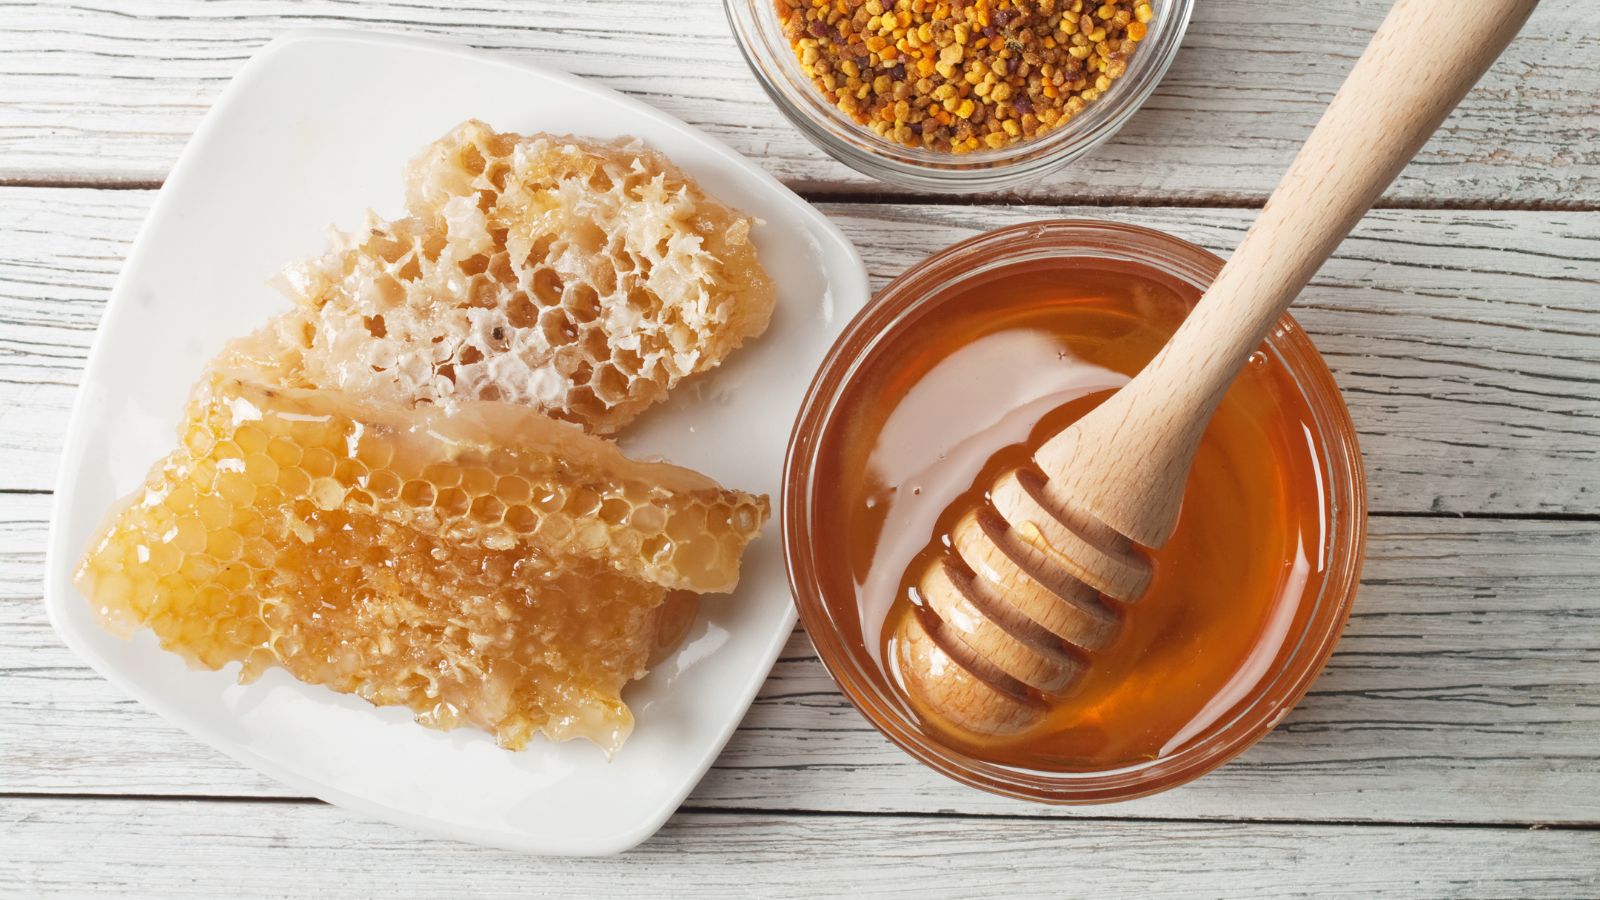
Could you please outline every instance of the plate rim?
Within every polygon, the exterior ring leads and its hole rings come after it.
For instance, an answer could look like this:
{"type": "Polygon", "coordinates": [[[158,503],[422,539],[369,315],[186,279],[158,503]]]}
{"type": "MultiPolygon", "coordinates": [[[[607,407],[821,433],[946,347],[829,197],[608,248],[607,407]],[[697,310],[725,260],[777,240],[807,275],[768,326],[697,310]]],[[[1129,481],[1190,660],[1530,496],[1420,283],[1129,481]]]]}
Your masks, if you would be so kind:
{"type": "MultiPolygon", "coordinates": [[[[101,368],[106,338],[105,321],[113,309],[126,304],[125,278],[130,262],[144,254],[159,221],[170,214],[168,185],[182,182],[220,121],[216,111],[232,104],[243,83],[270,73],[269,63],[288,47],[311,43],[376,45],[508,67],[558,81],[575,90],[602,96],[715,152],[774,192],[801,215],[813,233],[835,245],[852,265],[847,272],[828,271],[829,288],[860,295],[864,307],[872,299],[866,268],[857,248],[832,221],[763,168],[717,138],[668,113],[597,82],[544,65],[447,41],[378,31],[308,27],[284,32],[263,45],[239,68],[209,108],[173,164],[127,252],[96,326],[63,438],[56,473],[45,552],[44,603],[51,628],[76,657],[109,682],[165,720],[228,757],[308,795],[372,818],[428,835],[517,852],[542,855],[605,856],[629,850],[656,833],[704,777],[744,718],[799,620],[791,597],[784,621],[762,651],[763,664],[753,671],[738,700],[739,715],[730,717],[688,779],[665,796],[660,806],[637,822],[601,836],[586,836],[573,840],[529,840],[527,834],[501,829],[438,823],[435,819],[347,793],[337,786],[286,768],[223,736],[209,724],[168,704],[160,692],[149,691],[127,678],[87,645],[63,616],[66,601],[83,599],[64,576],[63,559],[73,557],[62,522],[74,490],[70,485],[76,448],[84,442],[89,416],[83,388],[101,368]],[[852,282],[840,285],[834,278],[847,273],[852,282]]],[[[845,322],[858,310],[839,310],[845,322]]]]}

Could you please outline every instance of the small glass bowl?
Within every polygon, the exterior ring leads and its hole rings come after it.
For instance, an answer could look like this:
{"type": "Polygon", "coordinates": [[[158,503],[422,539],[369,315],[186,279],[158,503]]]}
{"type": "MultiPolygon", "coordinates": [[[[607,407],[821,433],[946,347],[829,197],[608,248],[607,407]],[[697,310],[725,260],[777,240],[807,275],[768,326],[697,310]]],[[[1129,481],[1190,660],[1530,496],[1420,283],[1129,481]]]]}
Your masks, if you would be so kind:
{"type": "Polygon", "coordinates": [[[958,781],[999,794],[1056,804],[1097,803],[1127,800],[1175,787],[1217,768],[1262,738],[1293,708],[1323,668],[1345,624],[1357,589],[1364,548],[1366,517],[1365,481],[1354,427],[1331,373],[1304,331],[1286,314],[1264,342],[1265,351],[1280,360],[1302,391],[1315,427],[1314,442],[1328,493],[1325,498],[1326,574],[1317,595],[1300,601],[1313,604],[1300,634],[1292,636],[1252,692],[1226,715],[1167,756],[1123,768],[1089,772],[1040,771],[994,764],[944,745],[916,723],[871,657],[852,647],[824,596],[818,573],[831,560],[816,558],[811,537],[812,501],[820,487],[812,483],[822,439],[831,425],[845,384],[874,353],[884,336],[898,333],[900,325],[965,282],[1009,266],[1065,257],[1088,257],[1134,264],[1203,290],[1223,266],[1218,256],[1170,235],[1139,227],[1095,221],[1046,221],[998,229],[958,243],[921,262],[892,282],[847,326],[818,371],[799,414],[786,458],[781,517],[789,577],[799,614],[822,662],[853,704],[884,735],[926,765],[958,781]]]}
{"type": "Polygon", "coordinates": [[[723,0],[737,42],[754,75],[780,110],[812,143],[843,164],[880,181],[924,192],[965,193],[1013,188],[1038,179],[1072,162],[1115,133],[1149,96],[1175,57],[1190,18],[1193,0],[1150,0],[1155,12],[1147,34],[1129,58],[1127,71],[1104,93],[1064,125],[1040,137],[998,149],[983,149],[960,155],[907,147],[884,138],[827,102],[801,68],[776,16],[775,0],[723,0]]]}

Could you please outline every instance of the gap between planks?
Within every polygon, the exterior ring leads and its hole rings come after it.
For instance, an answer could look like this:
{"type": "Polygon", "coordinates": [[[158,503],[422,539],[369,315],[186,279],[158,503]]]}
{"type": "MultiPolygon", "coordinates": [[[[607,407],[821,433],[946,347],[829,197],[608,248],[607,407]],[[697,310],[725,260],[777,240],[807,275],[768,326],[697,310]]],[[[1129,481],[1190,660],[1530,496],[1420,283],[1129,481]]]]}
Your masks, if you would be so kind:
{"type": "MultiPolygon", "coordinates": [[[[1375,510],[1368,510],[1368,518],[1423,519],[1452,519],[1563,522],[1600,522],[1600,513],[1525,512],[1500,512],[1375,510]]],[[[50,489],[12,488],[0,488],[0,496],[53,496],[54,491],[50,489]]],[[[0,792],[0,797],[7,796],[0,792]]]]}
{"type": "Polygon", "coordinates": [[[321,806],[279,806],[278,815],[251,817],[225,807],[54,802],[0,803],[0,836],[21,835],[11,867],[0,865],[0,891],[79,896],[88,888],[166,896],[216,894],[196,873],[227,872],[234,891],[338,897],[453,895],[465,884],[478,893],[526,894],[529,886],[556,895],[615,896],[651,895],[692,897],[761,895],[790,897],[847,896],[862,898],[951,895],[951,884],[980,884],[996,896],[1056,896],[1064,872],[1078,893],[1181,898],[1196,896],[1484,896],[1568,897],[1593,895],[1600,878],[1592,860],[1600,839],[1594,832],[1443,828],[1438,830],[1251,825],[1103,823],[1088,829],[1064,823],[953,822],[910,818],[682,814],[630,854],[610,858],[549,860],[444,842],[383,824],[353,831],[347,818],[321,806]],[[706,858],[736,863],[707,866],[706,858]]]}
{"type": "MultiPolygon", "coordinates": [[[[813,189],[803,184],[784,183],[809,204],[886,205],[944,207],[987,206],[1039,206],[1041,198],[1003,193],[980,193],[964,195],[902,193],[868,190],[813,189]]],[[[1111,194],[1060,195],[1048,199],[1050,206],[1113,207],[1148,209],[1260,209],[1265,198],[1216,194],[1176,195],[1168,197],[1111,194]]],[[[1600,202],[1557,199],[1523,200],[1473,199],[1390,200],[1383,197],[1370,208],[1374,210],[1418,211],[1580,212],[1600,212],[1600,202]]],[[[158,191],[165,183],[159,180],[105,180],[91,178],[57,179],[0,178],[0,188],[41,189],[87,189],[117,191],[158,191]]]]}
{"type": "MultiPolygon", "coordinates": [[[[937,820],[1036,823],[1127,823],[1193,825],[1219,824],[1317,828],[1392,827],[1424,830],[1433,829],[1590,832],[1600,830],[1600,820],[1572,822],[1540,822],[1464,820],[1422,820],[1273,818],[1238,816],[1221,819],[1213,817],[1135,814],[1127,815],[1077,815],[1065,820],[1061,816],[990,812],[859,810],[841,810],[794,807],[725,807],[682,804],[673,814],[734,817],[781,816],[788,818],[912,820],[937,820]]],[[[59,792],[0,792],[0,801],[42,802],[55,801],[290,805],[295,806],[335,806],[318,798],[307,796],[277,796],[149,794],[106,794],[59,792]]]]}

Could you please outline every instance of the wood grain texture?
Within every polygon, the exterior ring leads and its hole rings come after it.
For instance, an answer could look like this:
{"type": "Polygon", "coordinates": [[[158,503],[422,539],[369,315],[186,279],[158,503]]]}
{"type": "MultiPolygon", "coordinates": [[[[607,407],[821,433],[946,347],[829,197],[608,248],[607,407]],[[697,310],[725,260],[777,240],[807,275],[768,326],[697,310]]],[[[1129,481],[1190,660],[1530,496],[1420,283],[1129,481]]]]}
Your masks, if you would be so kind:
{"type": "MultiPolygon", "coordinates": [[[[1369,475],[1372,508],[1379,511],[1589,515],[1600,508],[1600,213],[1390,210],[1371,213],[1293,308],[1333,368],[1358,425],[1369,475]]],[[[86,189],[0,188],[0,338],[0,490],[47,490],[53,485],[60,439],[99,313],[153,193],[86,189]]],[[[823,204],[863,254],[875,289],[925,255],[978,231],[1048,216],[1088,216],[1154,226],[1224,253],[1238,243],[1253,215],[1249,210],[823,204]]]]}
{"type": "MultiPolygon", "coordinates": [[[[1295,312],[1333,366],[1360,428],[1376,510],[1406,515],[1374,518],[1363,587],[1340,650],[1305,701],[1261,744],[1211,776],[1174,792],[1114,807],[1051,810],[969,791],[928,772],[888,744],[846,703],[798,631],[733,740],[680,814],[634,854],[611,860],[537,860],[425,838],[313,802],[187,737],[83,666],[50,631],[40,597],[46,522],[60,438],[105,297],[154,194],[147,190],[62,190],[52,184],[155,185],[227,81],[261,45],[290,28],[331,26],[410,33],[488,49],[595,78],[712,132],[812,197],[888,194],[812,149],[764,98],[732,43],[718,0],[111,0],[0,0],[0,183],[38,186],[0,188],[0,896],[187,895],[431,896],[473,894],[748,896],[1033,895],[1593,896],[1600,888],[1600,378],[1600,212],[1600,70],[1600,3],[1544,0],[1520,38],[1388,193],[1384,205],[1461,209],[1373,213],[1307,291],[1295,312]]],[[[1389,0],[1197,0],[1195,21],[1172,72],[1127,129],[1081,162],[1023,193],[1039,202],[1087,206],[824,204],[865,256],[876,287],[930,251],[980,230],[1050,215],[1094,216],[1155,226],[1223,252],[1237,245],[1253,211],[1165,206],[1260,204],[1388,8],[1389,0]]]]}
{"type": "Polygon", "coordinates": [[[1162,897],[1315,895],[1321,897],[1572,897],[1600,890],[1600,833],[1504,829],[1340,828],[1314,825],[975,821],[905,817],[799,817],[771,815],[682,813],[635,852],[611,859],[542,860],[421,837],[402,829],[362,822],[324,805],[14,799],[0,802],[0,844],[17,844],[0,861],[0,893],[23,896],[79,896],[88,891],[161,897],[214,896],[224,878],[228,894],[340,898],[499,895],[706,897],[950,896],[955,884],[1003,897],[1058,897],[1068,876],[1072,895],[1162,897]],[[707,865],[709,859],[737,860],[737,864],[707,865]]]}
{"type": "MultiPolygon", "coordinates": [[[[273,37],[290,28],[332,26],[426,35],[493,50],[587,76],[640,98],[718,136],[799,189],[880,192],[883,188],[829,160],[789,126],[761,92],[737,51],[717,0],[474,0],[469,4],[432,4],[395,0],[119,0],[111,5],[9,0],[0,19],[0,180],[118,183],[160,181],[216,94],[249,55],[273,37]]],[[[1024,192],[1033,196],[1117,201],[1259,202],[1271,188],[1383,16],[1388,0],[1309,4],[1296,0],[1206,0],[1198,3],[1184,47],[1160,88],[1120,134],[1089,157],[1024,192]]],[[[1389,204],[1600,203],[1600,146],[1592,138],[1600,103],[1600,5],[1586,0],[1544,0],[1520,38],[1390,191],[1389,204]]]]}
{"type": "MultiPolygon", "coordinates": [[[[911,761],[872,730],[839,693],[802,634],[797,631],[730,745],[688,802],[693,807],[738,810],[806,809],[846,813],[952,813],[988,815],[1242,818],[1280,820],[1559,823],[1600,824],[1600,713],[1594,675],[1600,666],[1600,524],[1378,517],[1372,521],[1367,566],[1353,618],[1328,670],[1280,728],[1238,760],[1184,789],[1116,807],[1053,810],[963,789],[911,761]]],[[[74,659],[48,627],[40,597],[47,496],[0,497],[0,660],[0,792],[287,797],[295,792],[226,758],[149,713],[74,659]]]]}

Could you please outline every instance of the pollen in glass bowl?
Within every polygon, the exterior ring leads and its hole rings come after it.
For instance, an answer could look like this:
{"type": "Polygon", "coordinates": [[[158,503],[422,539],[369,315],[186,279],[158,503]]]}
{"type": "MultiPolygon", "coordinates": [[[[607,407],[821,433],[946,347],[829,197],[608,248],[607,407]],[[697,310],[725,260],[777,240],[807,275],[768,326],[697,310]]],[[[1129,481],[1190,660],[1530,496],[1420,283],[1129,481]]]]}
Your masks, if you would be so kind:
{"type": "Polygon", "coordinates": [[[1115,133],[1152,92],[1174,58],[1189,19],[1191,0],[724,0],[733,32],[756,78],[787,118],[812,142],[840,162],[881,181],[923,191],[957,193],[1020,187],[1070,163],[1115,133]]]}

